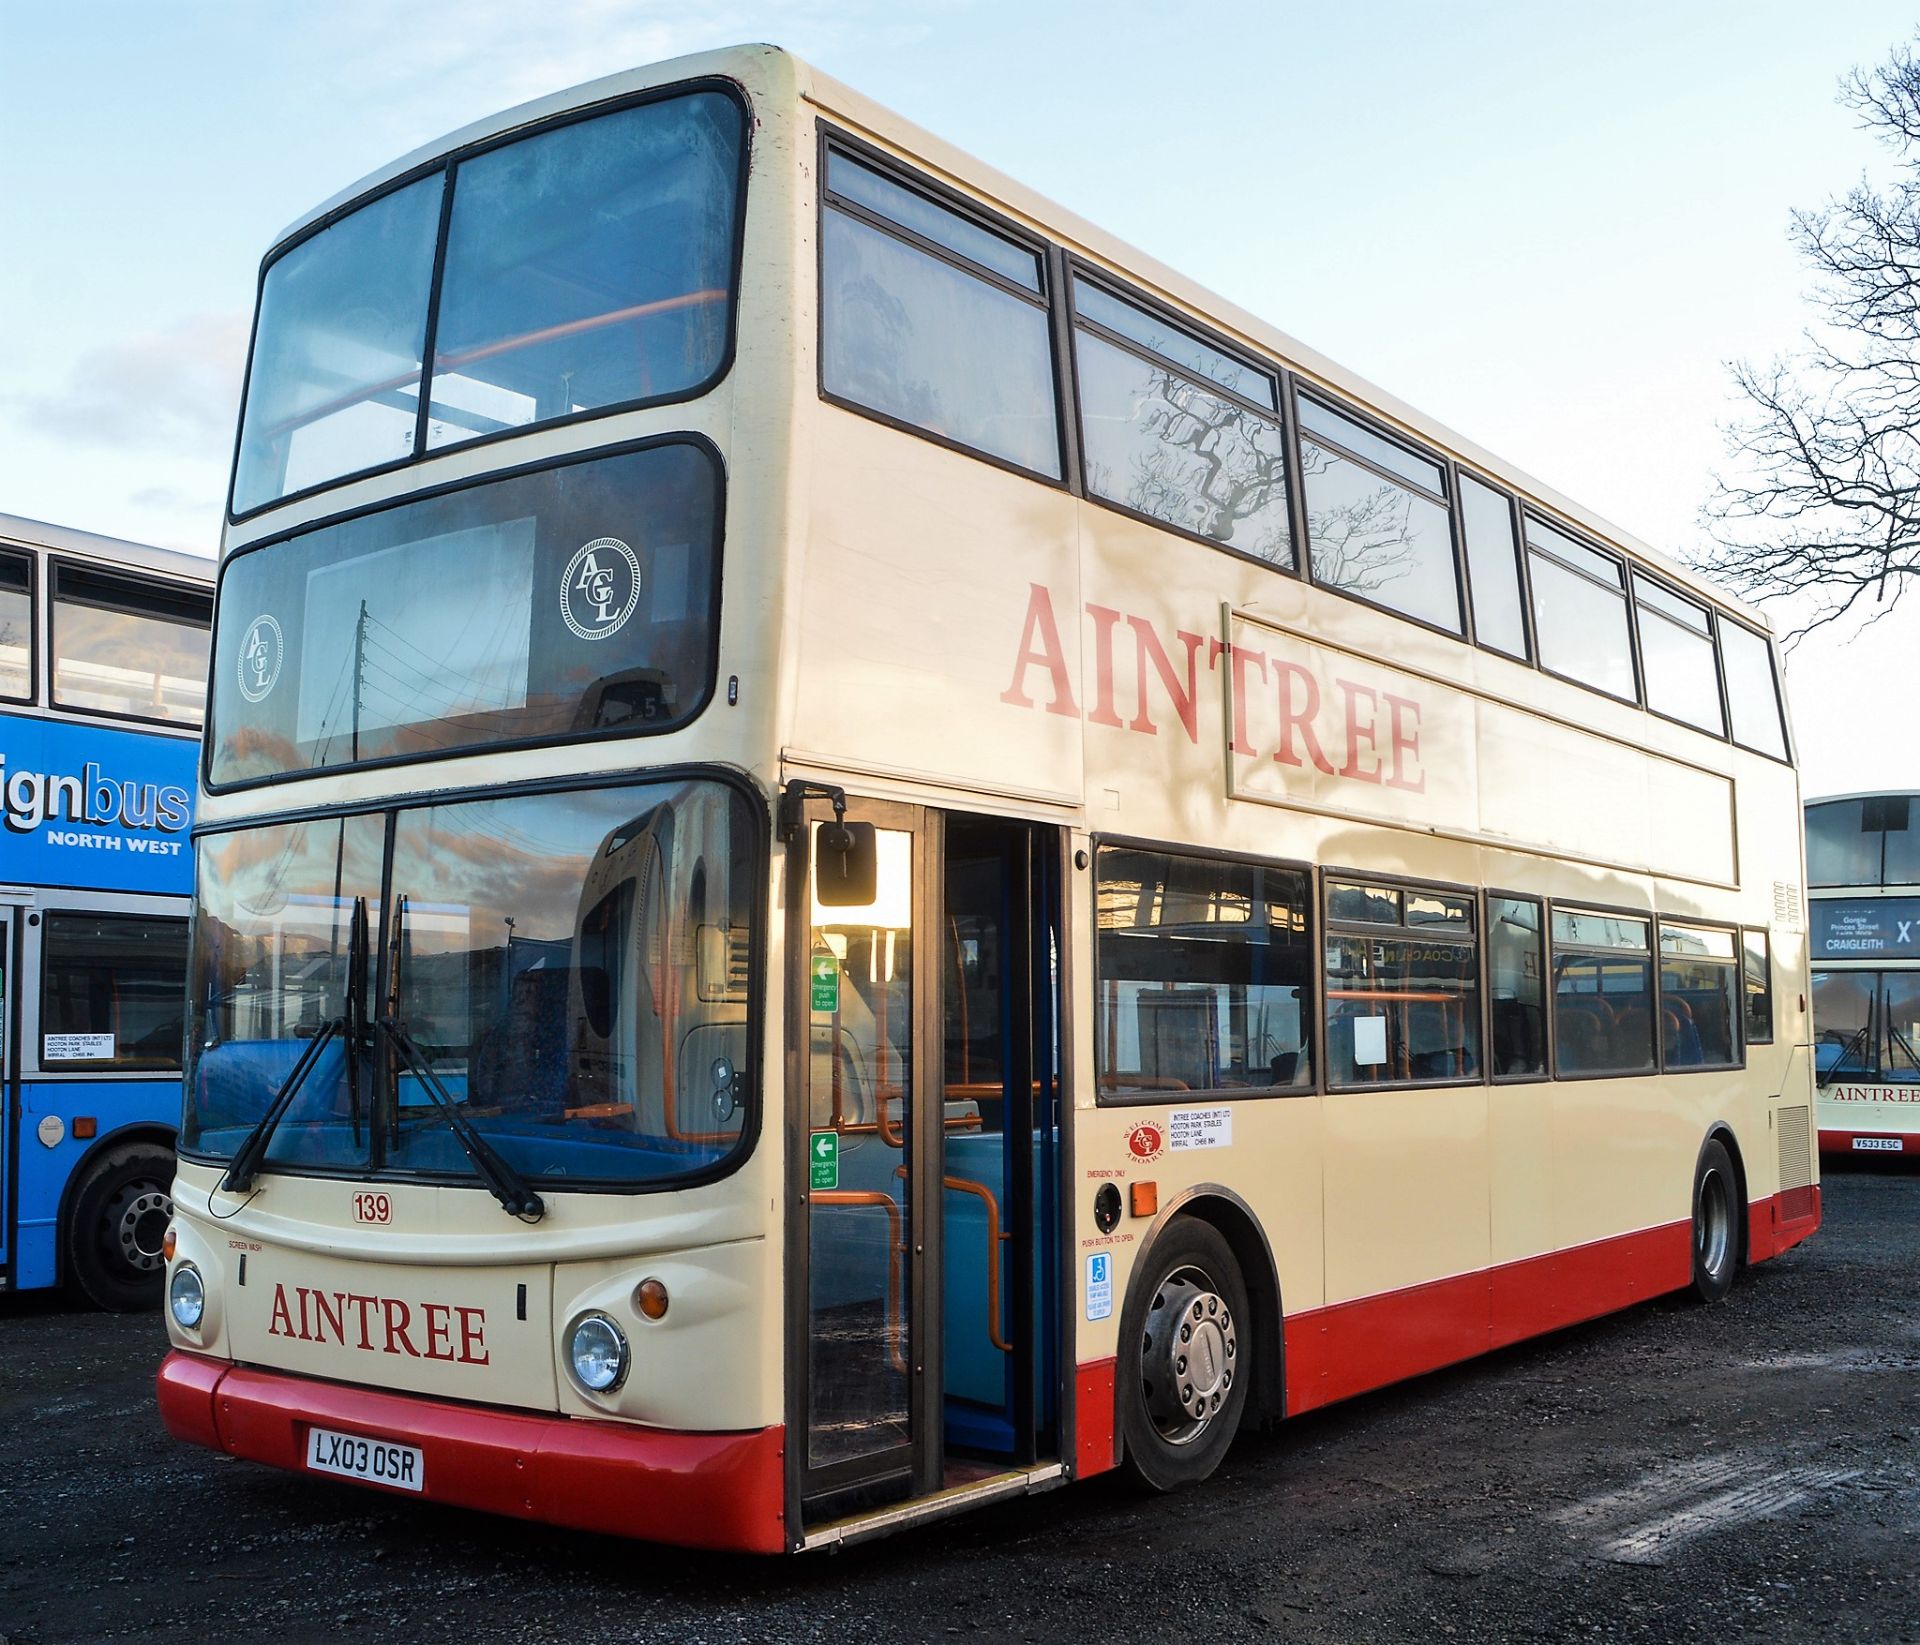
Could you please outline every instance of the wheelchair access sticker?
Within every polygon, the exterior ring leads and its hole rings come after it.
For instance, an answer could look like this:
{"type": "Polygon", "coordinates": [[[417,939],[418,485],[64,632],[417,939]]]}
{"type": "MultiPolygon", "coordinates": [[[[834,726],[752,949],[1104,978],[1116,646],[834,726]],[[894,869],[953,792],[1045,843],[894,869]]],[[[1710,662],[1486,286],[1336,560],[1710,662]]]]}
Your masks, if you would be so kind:
{"type": "Polygon", "coordinates": [[[1110,1253],[1102,1252],[1087,1256],[1086,1316],[1089,1321],[1105,1319],[1111,1315],[1113,1306],[1113,1292],[1110,1253]]]}

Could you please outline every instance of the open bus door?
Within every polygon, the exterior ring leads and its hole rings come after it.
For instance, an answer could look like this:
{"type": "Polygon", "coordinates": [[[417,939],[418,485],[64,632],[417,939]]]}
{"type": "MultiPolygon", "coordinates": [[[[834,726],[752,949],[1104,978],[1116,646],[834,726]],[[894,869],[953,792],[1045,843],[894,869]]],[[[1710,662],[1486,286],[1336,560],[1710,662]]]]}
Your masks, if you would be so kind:
{"type": "Polygon", "coordinates": [[[851,801],[845,821],[871,834],[871,884],[856,877],[857,902],[835,901],[834,813],[814,803],[793,835],[793,884],[807,888],[790,924],[793,1101],[788,1114],[795,1205],[789,1362],[801,1519],[807,1526],[1030,1466],[1058,1454],[1060,1349],[1058,1279],[1060,838],[1057,830],[915,807],[851,801]]]}

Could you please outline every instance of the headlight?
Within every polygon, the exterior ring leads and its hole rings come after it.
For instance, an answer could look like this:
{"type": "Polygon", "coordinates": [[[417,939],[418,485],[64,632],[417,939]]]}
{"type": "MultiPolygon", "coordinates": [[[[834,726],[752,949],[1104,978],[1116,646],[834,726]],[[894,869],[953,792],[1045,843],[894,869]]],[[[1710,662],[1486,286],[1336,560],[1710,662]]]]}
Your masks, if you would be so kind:
{"type": "Polygon", "coordinates": [[[175,1269],[169,1284],[169,1305],[176,1322],[184,1329],[193,1330],[198,1328],[205,1313],[205,1291],[201,1276],[190,1262],[182,1262],[175,1269]]]}
{"type": "Polygon", "coordinates": [[[583,1389],[596,1393],[610,1392],[622,1385],[629,1367],[628,1341],[613,1320],[603,1314],[589,1312],[576,1321],[569,1336],[568,1357],[574,1377],[583,1389]]]}

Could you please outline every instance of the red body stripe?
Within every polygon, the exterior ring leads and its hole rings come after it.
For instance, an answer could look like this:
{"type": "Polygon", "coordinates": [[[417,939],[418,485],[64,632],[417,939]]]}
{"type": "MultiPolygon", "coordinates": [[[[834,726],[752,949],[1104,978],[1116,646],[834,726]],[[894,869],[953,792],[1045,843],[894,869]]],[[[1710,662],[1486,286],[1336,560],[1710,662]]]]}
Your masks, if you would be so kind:
{"type": "MultiPolygon", "coordinates": [[[[1298,1413],[1680,1289],[1691,1276],[1690,1223],[1677,1222],[1501,1265],[1490,1269],[1290,1315],[1285,1327],[1287,1410],[1298,1413]]],[[[1819,1226],[1819,1189],[1795,1190],[1749,1205],[1749,1259],[1763,1260],[1806,1238],[1819,1226]]]]}
{"type": "Polygon", "coordinates": [[[1076,1422],[1074,1468],[1076,1477],[1083,1478],[1109,1470],[1118,1464],[1115,1398],[1115,1358],[1078,1365],[1076,1381],[1076,1422]]]}
{"type": "Polygon", "coordinates": [[[432,1500],[560,1525],[684,1546],[768,1553],[784,1551],[784,1429],[721,1433],[688,1433],[530,1413],[516,1413],[360,1388],[211,1361],[175,1351],[164,1360],[157,1377],[161,1415],[175,1436],[286,1469],[304,1470],[308,1428],[316,1426],[418,1446],[424,1454],[425,1495],[432,1500]]]}

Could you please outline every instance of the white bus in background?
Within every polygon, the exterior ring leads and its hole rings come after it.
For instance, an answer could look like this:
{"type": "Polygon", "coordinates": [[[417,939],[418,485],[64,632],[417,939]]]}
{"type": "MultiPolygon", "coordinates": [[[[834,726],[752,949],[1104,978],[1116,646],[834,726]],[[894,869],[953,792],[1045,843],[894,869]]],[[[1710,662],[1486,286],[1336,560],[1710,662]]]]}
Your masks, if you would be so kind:
{"type": "Polygon", "coordinates": [[[673,1542],[768,1551],[817,1547],[1122,1466],[1157,1488],[1204,1479],[1239,1431],[1670,1290],[1710,1298],[1817,1227],[1797,784],[1767,629],[1738,602],[1352,374],[781,52],[748,47],[616,76],[497,116],[394,163],[298,223],[265,259],[219,595],[164,1415],[176,1434],[236,1455],[448,1502],[673,1542]]]}

